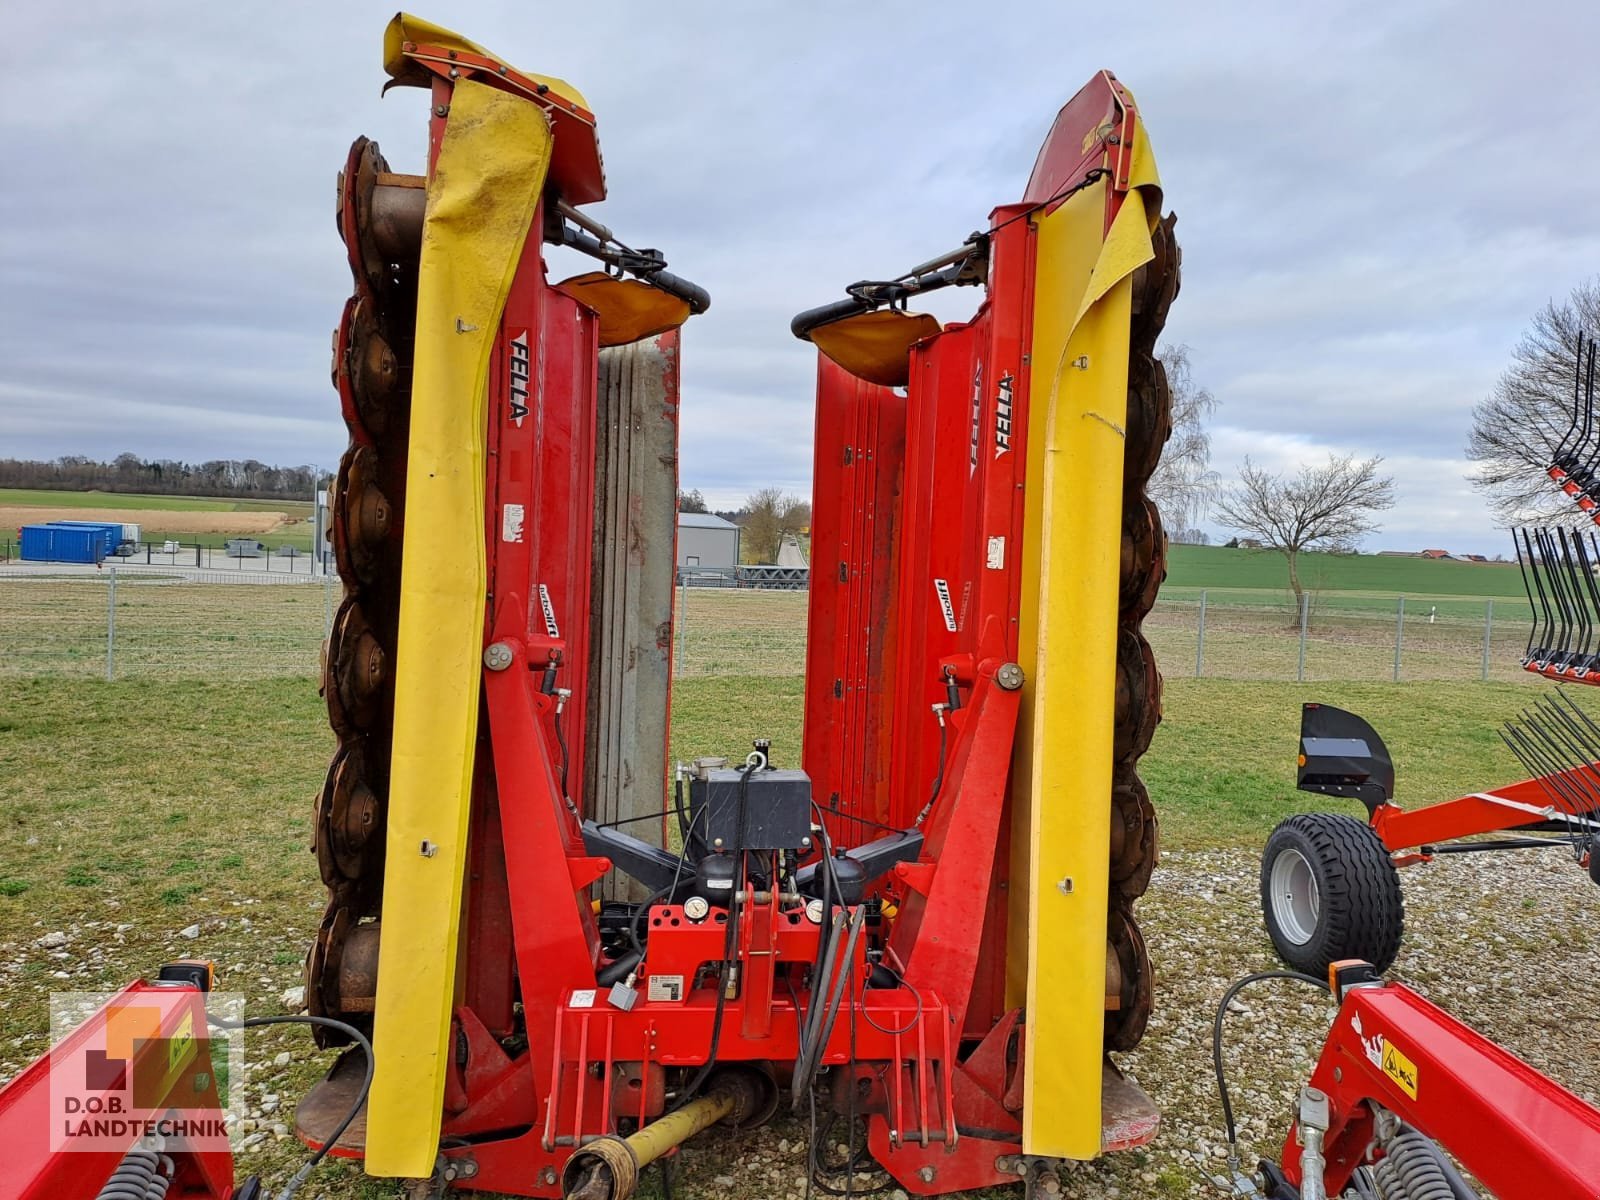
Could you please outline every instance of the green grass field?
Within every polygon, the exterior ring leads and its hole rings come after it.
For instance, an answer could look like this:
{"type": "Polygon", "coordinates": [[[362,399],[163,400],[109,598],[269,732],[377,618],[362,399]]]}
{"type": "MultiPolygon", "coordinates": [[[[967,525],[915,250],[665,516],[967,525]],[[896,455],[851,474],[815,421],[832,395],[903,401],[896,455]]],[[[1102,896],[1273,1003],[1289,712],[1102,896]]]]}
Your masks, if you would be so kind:
{"type": "MultiPolygon", "coordinates": [[[[177,679],[164,684],[45,678],[12,681],[0,702],[0,807],[12,851],[0,867],[0,951],[11,965],[0,979],[0,1080],[48,1045],[46,1002],[52,989],[106,990],[167,960],[200,953],[217,961],[222,988],[246,993],[253,1015],[284,1011],[278,996],[300,985],[303,954],[320,917],[325,895],[309,846],[312,806],[333,743],[313,679],[301,674],[237,680],[177,679]],[[67,949],[48,953],[34,946],[48,932],[70,930],[67,949]]],[[[1330,803],[1292,790],[1299,703],[1312,696],[1361,711],[1383,730],[1399,763],[1401,795],[1409,802],[1452,796],[1517,774],[1491,729],[1521,698],[1521,688],[1494,684],[1446,689],[1416,684],[1321,687],[1203,679],[1174,681],[1167,690],[1167,717],[1141,767],[1161,814],[1163,849],[1185,860],[1212,847],[1257,846],[1283,814],[1330,803]]],[[[727,676],[684,679],[675,688],[673,753],[741,755],[756,736],[771,736],[779,762],[798,762],[801,731],[801,678],[727,676]]],[[[248,1053],[258,1071],[245,1090],[251,1105],[272,1094],[291,1107],[329,1064],[297,1029],[252,1033],[248,1053]],[[291,1056],[285,1068],[265,1068],[280,1050],[291,1056]]],[[[319,1173],[313,1193],[331,1200],[390,1200],[395,1190],[339,1164],[319,1173]]],[[[241,1158],[242,1168],[282,1179],[302,1154],[293,1138],[269,1139],[241,1158]]],[[[701,1176],[740,1169],[738,1143],[714,1143],[697,1160],[701,1176]]],[[[1152,1196],[1198,1195],[1182,1173],[1165,1168],[1152,1196]]],[[[702,1195],[691,1179],[682,1196],[702,1195]]],[[[1139,1158],[1113,1169],[1137,1171],[1139,1158]]]]}
{"type": "Polygon", "coordinates": [[[263,511],[284,512],[298,519],[309,517],[312,507],[311,502],[280,499],[237,499],[91,491],[47,490],[0,488],[0,506],[15,505],[38,507],[76,507],[94,509],[118,509],[188,511],[245,512],[263,511]]]}
{"type": "MultiPolygon", "coordinates": [[[[128,577],[117,587],[118,681],[104,682],[104,579],[0,579],[0,815],[11,847],[0,873],[0,1004],[0,1080],[11,1075],[48,1044],[47,998],[54,989],[106,990],[167,960],[201,954],[217,962],[223,988],[246,993],[253,1015],[285,1011],[280,996],[300,986],[303,957],[326,902],[310,846],[312,807],[333,743],[313,673],[332,594],[326,587],[199,584],[128,577]],[[66,930],[67,946],[48,951],[39,939],[66,930]]],[[[1476,682],[1477,649],[1467,622],[1428,624],[1409,635],[1407,669],[1473,681],[1388,683],[1390,621],[1328,618],[1308,657],[1315,673],[1356,673],[1360,682],[1291,683],[1296,641],[1279,612],[1217,609],[1208,633],[1208,669],[1234,678],[1182,678],[1192,667],[1192,607],[1164,602],[1145,624],[1165,671],[1164,720],[1140,766],[1162,820],[1162,846],[1179,872],[1213,854],[1248,855],[1286,813],[1342,806],[1293,790],[1300,703],[1314,699],[1359,711],[1382,732],[1397,760],[1399,799],[1409,805],[1444,799],[1522,775],[1493,730],[1530,699],[1530,684],[1511,664],[1515,638],[1494,645],[1497,682],[1476,682]]],[[[741,758],[755,737],[769,737],[781,765],[801,761],[805,595],[690,590],[683,603],[671,749],[677,759],[713,753],[741,758]]],[[[329,1065],[299,1029],[251,1034],[248,1103],[292,1106],[329,1065]]],[[[1115,1180],[1125,1195],[1199,1196],[1201,1179],[1163,1152],[1118,1158],[1092,1179],[1115,1180]]],[[[705,1196],[707,1180],[758,1169],[741,1158],[799,1134],[783,1122],[756,1145],[714,1138],[693,1153],[680,1197],[705,1196]]],[[[1182,897],[1143,900],[1158,972],[1171,970],[1197,920],[1182,897]]],[[[323,1168],[308,1193],[332,1200],[392,1200],[397,1190],[340,1164],[323,1168]]],[[[302,1155],[293,1138],[271,1136],[241,1153],[241,1168],[282,1181],[302,1155]]],[[[1203,949],[1219,961],[1265,964],[1258,922],[1246,917],[1246,933],[1203,949]]],[[[789,1194],[765,1176],[747,1194],[789,1194]]],[[[1173,1093],[1153,1094],[1164,1105],[1184,1105],[1173,1093]]],[[[1140,1054],[1162,1053],[1156,1036],[1140,1054]]]]}

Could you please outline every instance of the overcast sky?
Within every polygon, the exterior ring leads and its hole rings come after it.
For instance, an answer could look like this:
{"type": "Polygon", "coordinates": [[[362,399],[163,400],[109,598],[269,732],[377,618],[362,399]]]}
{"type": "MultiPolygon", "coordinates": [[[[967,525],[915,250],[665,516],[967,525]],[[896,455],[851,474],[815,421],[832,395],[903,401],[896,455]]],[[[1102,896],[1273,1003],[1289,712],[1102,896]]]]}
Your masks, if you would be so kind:
{"type": "MultiPolygon", "coordinates": [[[[1498,3],[1025,5],[957,3],[542,4],[521,0],[421,9],[525,69],[565,77],[585,92],[597,114],[612,198],[591,210],[631,242],[663,248],[675,270],[710,288],[713,308],[688,326],[684,355],[683,480],[722,507],[769,483],[809,494],[813,354],[786,331],[792,313],[839,296],[846,281],[895,273],[961,241],[995,205],[1017,199],[1054,111],[1101,67],[1111,68],[1138,96],[1185,252],[1183,289],[1167,337],[1190,345],[1196,377],[1217,396],[1213,463],[1227,478],[1245,454],[1276,468],[1338,452],[1385,455],[1402,497],[1370,548],[1506,549],[1463,474],[1470,406],[1488,390],[1533,311],[1600,269],[1598,7],[1592,0],[1498,3]]],[[[6,19],[13,60],[0,85],[0,454],[38,458],[80,452],[334,465],[346,440],[328,380],[329,334],[350,284],[333,221],[334,175],[356,134],[375,136],[396,171],[421,171],[426,94],[408,88],[381,98],[381,34],[393,7],[366,3],[75,3],[13,5],[6,19]]],[[[963,289],[936,310],[948,319],[969,313],[977,294],[963,289]]]]}

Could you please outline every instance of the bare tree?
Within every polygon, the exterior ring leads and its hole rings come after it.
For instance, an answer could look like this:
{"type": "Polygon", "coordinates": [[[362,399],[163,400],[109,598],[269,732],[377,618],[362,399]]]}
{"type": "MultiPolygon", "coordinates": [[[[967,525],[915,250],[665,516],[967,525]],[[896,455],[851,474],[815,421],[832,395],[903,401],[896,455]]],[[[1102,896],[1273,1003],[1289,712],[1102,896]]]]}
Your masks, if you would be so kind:
{"type": "Polygon", "coordinates": [[[810,521],[810,504],[774,486],[757,490],[747,499],[741,524],[744,530],[742,548],[753,563],[771,563],[775,561],[784,534],[798,531],[810,521]]]}
{"type": "Polygon", "coordinates": [[[684,513],[698,513],[703,514],[708,511],[703,495],[699,489],[694,489],[686,492],[680,489],[677,494],[677,503],[678,511],[684,513]]]}
{"type": "Polygon", "coordinates": [[[1486,496],[1497,515],[1505,525],[1523,524],[1551,514],[1570,512],[1571,504],[1550,483],[1545,473],[1558,443],[1570,427],[1573,413],[1573,389],[1579,333],[1600,333],[1600,275],[1577,286],[1565,303],[1548,302],[1537,314],[1515,349],[1510,364],[1487,397],[1475,406],[1466,455],[1477,464],[1471,483],[1486,496]]]}
{"type": "Polygon", "coordinates": [[[1241,469],[1239,483],[1224,493],[1214,504],[1215,516],[1223,525],[1260,539],[1265,547],[1284,554],[1298,610],[1304,591],[1298,572],[1298,555],[1304,551],[1353,552],[1362,535],[1379,529],[1371,514],[1393,507],[1394,480],[1378,474],[1381,456],[1357,462],[1352,456],[1330,455],[1326,464],[1303,466],[1293,478],[1256,467],[1247,457],[1241,469]]]}
{"type": "Polygon", "coordinates": [[[1164,525],[1170,529],[1186,530],[1196,525],[1205,514],[1208,496],[1213,492],[1220,477],[1210,469],[1210,435],[1204,421],[1215,411],[1216,401],[1212,394],[1193,380],[1187,345],[1164,346],[1157,354],[1165,370],[1172,401],[1172,433],[1164,447],[1157,467],[1145,489],[1161,510],[1164,525]]]}

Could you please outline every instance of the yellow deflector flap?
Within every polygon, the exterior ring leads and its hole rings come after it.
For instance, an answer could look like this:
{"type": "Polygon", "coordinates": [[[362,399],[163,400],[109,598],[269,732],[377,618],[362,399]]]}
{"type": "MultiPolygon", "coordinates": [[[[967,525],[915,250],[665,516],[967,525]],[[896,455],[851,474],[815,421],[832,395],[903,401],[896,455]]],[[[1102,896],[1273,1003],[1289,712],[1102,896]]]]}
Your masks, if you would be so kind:
{"type": "Polygon", "coordinates": [[[1104,228],[1108,181],[1102,180],[1038,219],[1029,421],[1024,576],[1019,659],[1027,672],[1013,797],[1017,848],[1026,852],[1027,889],[1013,889],[1012,931],[1027,933],[1025,956],[1015,944],[1007,959],[1014,978],[1027,968],[1022,1004],[1026,1013],[1023,1149],[1028,1154],[1089,1160],[1100,1153],[1106,941],[1122,486],[1127,398],[1132,273],[1153,255],[1144,194],[1130,191],[1108,233],[1104,228]]]}
{"type": "Polygon", "coordinates": [[[366,1171],[380,1176],[427,1177],[434,1168],[441,1120],[480,690],[486,579],[484,536],[487,372],[493,341],[546,177],[552,143],[547,119],[537,104],[463,79],[457,82],[435,169],[428,182],[418,290],[387,840],[374,1038],[377,1060],[367,1122],[366,1171]]]}
{"type": "MultiPolygon", "coordinates": [[[[384,70],[399,84],[426,86],[431,78],[428,72],[406,56],[405,43],[437,47],[447,51],[461,51],[499,62],[505,61],[487,49],[456,33],[426,20],[401,12],[391,19],[384,36],[384,70]]],[[[589,105],[583,94],[570,84],[559,78],[524,72],[520,72],[528,79],[543,85],[588,111],[589,105]]]]}
{"type": "Polygon", "coordinates": [[[909,379],[909,354],[914,343],[940,332],[940,322],[931,315],[907,313],[891,309],[879,309],[815,327],[808,335],[820,352],[853,375],[879,385],[895,387],[905,386],[909,379]]]}
{"type": "Polygon", "coordinates": [[[590,272],[561,281],[558,288],[595,312],[597,317],[601,347],[625,345],[681,326],[690,316],[690,308],[686,301],[641,281],[616,278],[603,272],[590,272]]]}

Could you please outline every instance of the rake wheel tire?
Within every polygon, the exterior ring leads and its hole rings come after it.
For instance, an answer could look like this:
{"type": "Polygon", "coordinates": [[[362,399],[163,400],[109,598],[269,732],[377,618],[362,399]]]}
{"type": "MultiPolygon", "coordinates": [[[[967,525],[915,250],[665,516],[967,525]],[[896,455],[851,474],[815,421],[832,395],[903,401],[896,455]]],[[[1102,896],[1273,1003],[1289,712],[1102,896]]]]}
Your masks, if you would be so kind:
{"type": "Polygon", "coordinates": [[[1317,813],[1293,815],[1280,823],[1269,838],[1261,861],[1261,902],[1267,930],[1280,957],[1291,966],[1319,978],[1325,977],[1330,963],[1344,959],[1362,959],[1384,972],[1392,964],[1401,944],[1404,922],[1403,902],[1398,872],[1384,846],[1369,825],[1346,815],[1317,813]]]}

